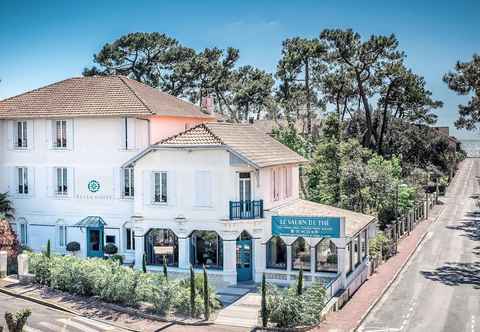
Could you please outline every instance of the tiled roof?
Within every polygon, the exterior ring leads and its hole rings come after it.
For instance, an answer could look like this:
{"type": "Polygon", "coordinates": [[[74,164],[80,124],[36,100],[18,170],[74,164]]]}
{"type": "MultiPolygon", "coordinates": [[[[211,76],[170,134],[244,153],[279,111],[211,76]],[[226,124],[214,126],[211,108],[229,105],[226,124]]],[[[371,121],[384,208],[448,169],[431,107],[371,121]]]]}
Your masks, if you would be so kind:
{"type": "Polygon", "coordinates": [[[345,232],[346,236],[351,237],[355,235],[376,219],[374,216],[368,215],[334,207],[300,199],[298,199],[290,203],[271,210],[279,215],[298,216],[328,216],[345,217],[345,232]]]}
{"type": "Polygon", "coordinates": [[[58,82],[0,101],[0,118],[37,117],[76,116],[147,115],[180,116],[185,117],[212,118],[212,116],[204,113],[195,105],[123,76],[93,76],[85,77],[71,78],[58,82]]]}
{"type": "Polygon", "coordinates": [[[224,145],[241,156],[254,164],[258,167],[266,167],[275,165],[307,162],[308,161],[298,154],[268,135],[258,130],[251,125],[247,124],[215,123],[208,123],[199,125],[179,134],[163,140],[156,144],[159,146],[164,145],[193,146],[198,145],[224,145]]]}

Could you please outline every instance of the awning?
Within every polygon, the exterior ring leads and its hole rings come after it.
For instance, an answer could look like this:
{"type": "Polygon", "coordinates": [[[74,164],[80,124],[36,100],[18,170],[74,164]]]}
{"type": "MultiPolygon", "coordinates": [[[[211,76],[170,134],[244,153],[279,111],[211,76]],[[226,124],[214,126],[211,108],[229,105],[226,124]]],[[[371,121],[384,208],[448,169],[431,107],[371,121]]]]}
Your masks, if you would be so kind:
{"type": "Polygon", "coordinates": [[[105,221],[101,217],[97,216],[89,216],[85,218],[73,225],[75,227],[102,227],[106,225],[105,221]]]}

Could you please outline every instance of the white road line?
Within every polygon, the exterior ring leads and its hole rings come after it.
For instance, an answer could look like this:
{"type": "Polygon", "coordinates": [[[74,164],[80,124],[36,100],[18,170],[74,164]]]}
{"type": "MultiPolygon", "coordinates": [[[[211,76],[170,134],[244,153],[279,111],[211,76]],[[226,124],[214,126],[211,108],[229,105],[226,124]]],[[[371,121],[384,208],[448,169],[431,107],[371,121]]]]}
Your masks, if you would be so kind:
{"type": "Polygon", "coordinates": [[[64,332],[68,332],[67,331],[64,327],[57,325],[42,321],[42,322],[39,323],[39,325],[43,326],[52,331],[64,332]]]}
{"type": "Polygon", "coordinates": [[[28,326],[24,326],[23,331],[26,332],[42,332],[42,331],[28,326]]]}
{"type": "Polygon", "coordinates": [[[70,319],[57,319],[57,321],[65,325],[71,326],[80,330],[83,332],[98,332],[98,330],[91,328],[90,328],[83,324],[73,321],[70,319]]]}
{"type": "Polygon", "coordinates": [[[106,331],[113,330],[116,328],[112,326],[104,323],[103,323],[90,319],[83,317],[73,317],[73,321],[74,320],[88,324],[96,327],[100,329],[106,331]]]}
{"type": "Polygon", "coordinates": [[[471,319],[471,331],[474,332],[475,332],[475,318],[472,314],[471,319]]]}

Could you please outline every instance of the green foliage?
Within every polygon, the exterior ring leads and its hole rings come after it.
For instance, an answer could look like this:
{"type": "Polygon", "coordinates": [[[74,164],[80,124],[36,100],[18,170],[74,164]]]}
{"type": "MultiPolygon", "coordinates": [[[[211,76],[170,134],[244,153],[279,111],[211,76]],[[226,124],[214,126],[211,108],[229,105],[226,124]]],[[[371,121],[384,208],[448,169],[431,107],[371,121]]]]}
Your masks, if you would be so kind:
{"type": "Polygon", "coordinates": [[[145,273],[121,266],[118,262],[112,259],[83,259],[71,256],[58,256],[54,255],[49,259],[44,255],[31,253],[30,258],[30,271],[35,275],[35,281],[61,291],[84,296],[97,296],[104,301],[132,306],[136,306],[142,302],[151,303],[155,312],[167,315],[172,312],[187,314],[192,311],[194,318],[203,313],[209,317],[210,312],[220,308],[220,302],[213,287],[208,285],[208,281],[202,275],[197,277],[191,282],[187,280],[167,280],[163,274],[153,273],[145,273]],[[191,304],[191,285],[193,285],[193,312],[191,304]]]}
{"type": "Polygon", "coordinates": [[[284,128],[274,128],[272,131],[273,136],[279,141],[294,151],[307,158],[312,148],[312,144],[300,134],[294,126],[289,126],[284,128]]]}
{"type": "Polygon", "coordinates": [[[383,257],[387,257],[390,250],[390,246],[394,245],[393,244],[392,240],[391,240],[385,236],[383,232],[378,232],[376,236],[373,238],[369,240],[369,246],[368,244],[370,258],[371,257],[380,257],[380,255],[383,257]]]}
{"type": "Polygon", "coordinates": [[[0,218],[0,251],[7,251],[7,274],[12,274],[17,272],[17,256],[21,251],[21,247],[18,240],[17,234],[15,233],[8,220],[4,218],[0,218]]]}
{"type": "Polygon", "coordinates": [[[262,327],[267,327],[268,323],[268,317],[269,315],[267,307],[267,289],[266,278],[265,273],[262,274],[261,291],[261,309],[262,327]]]}
{"type": "Polygon", "coordinates": [[[190,280],[189,278],[190,284],[189,282],[190,290],[190,313],[191,317],[194,317],[196,312],[196,300],[195,302],[196,296],[195,277],[194,270],[192,265],[190,265],[190,280]]]}
{"type": "MultiPolygon", "coordinates": [[[[31,310],[29,309],[24,309],[20,311],[19,311],[14,314],[7,312],[5,314],[5,319],[9,332],[22,332],[25,325],[26,325],[28,318],[31,314],[31,310]]],[[[0,332],[2,328],[0,326],[0,332]]]]}
{"type": "Polygon", "coordinates": [[[108,243],[104,246],[104,250],[107,255],[114,255],[118,253],[118,247],[113,243],[108,243]]]}
{"type": "Polygon", "coordinates": [[[142,257],[142,269],[143,273],[147,273],[147,258],[145,252],[142,257]]]}
{"type": "Polygon", "coordinates": [[[207,267],[203,266],[203,288],[204,308],[204,314],[205,320],[209,320],[210,318],[210,299],[209,292],[208,277],[207,273],[206,268],[207,267]]]}
{"type": "Polygon", "coordinates": [[[74,241],[70,242],[69,242],[66,247],[66,250],[70,252],[76,252],[80,251],[80,244],[78,242],[74,241]]]}
{"type": "Polygon", "coordinates": [[[304,273],[303,272],[303,268],[300,268],[300,269],[297,282],[297,295],[302,295],[303,291],[303,277],[304,273]]]}
{"type": "Polygon", "coordinates": [[[123,265],[124,260],[123,255],[115,254],[111,256],[110,259],[114,261],[118,262],[119,265],[123,265]]]}
{"type": "Polygon", "coordinates": [[[51,256],[51,242],[50,238],[47,242],[47,245],[45,254],[47,258],[50,258],[51,256]]]}
{"type": "Polygon", "coordinates": [[[165,279],[168,279],[167,264],[166,258],[164,255],[163,260],[163,274],[165,279]]]}
{"type": "Polygon", "coordinates": [[[0,220],[3,219],[7,219],[5,220],[10,221],[14,220],[14,216],[15,210],[13,207],[12,203],[9,199],[8,197],[8,193],[0,193],[0,212],[1,216],[0,220]]]}
{"type": "Polygon", "coordinates": [[[296,287],[280,288],[269,284],[266,288],[267,308],[269,315],[269,321],[278,327],[283,328],[287,328],[312,325],[319,323],[321,318],[320,313],[325,304],[326,298],[325,288],[319,284],[314,284],[309,287],[300,295],[298,295],[296,287]]]}

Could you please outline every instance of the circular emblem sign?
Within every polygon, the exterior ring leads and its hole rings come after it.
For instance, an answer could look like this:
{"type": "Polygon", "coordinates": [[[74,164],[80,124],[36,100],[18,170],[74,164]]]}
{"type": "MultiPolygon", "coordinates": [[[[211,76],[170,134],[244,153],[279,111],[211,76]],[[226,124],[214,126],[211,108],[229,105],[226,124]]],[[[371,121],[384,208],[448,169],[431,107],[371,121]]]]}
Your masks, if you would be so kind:
{"type": "Polygon", "coordinates": [[[88,184],[88,188],[90,192],[98,192],[100,189],[100,183],[96,180],[91,180],[88,184]]]}

